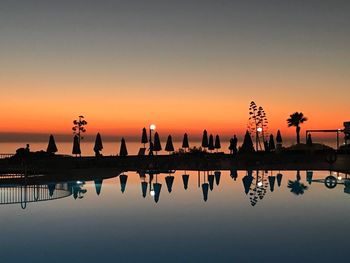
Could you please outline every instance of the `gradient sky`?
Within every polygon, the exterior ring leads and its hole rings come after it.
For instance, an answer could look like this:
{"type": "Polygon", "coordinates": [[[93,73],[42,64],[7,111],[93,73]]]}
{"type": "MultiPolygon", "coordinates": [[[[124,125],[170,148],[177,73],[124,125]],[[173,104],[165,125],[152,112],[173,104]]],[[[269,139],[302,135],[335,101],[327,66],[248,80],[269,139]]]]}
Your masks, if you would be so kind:
{"type": "Polygon", "coordinates": [[[295,133],[286,126],[286,118],[295,111],[302,111],[310,119],[302,128],[339,128],[345,120],[350,120],[349,96],[350,68],[350,1],[178,1],[72,1],[9,1],[1,0],[0,5],[0,88],[1,94],[0,113],[0,132],[70,133],[72,120],[82,113],[89,122],[88,133],[99,131],[104,134],[139,134],[142,127],[156,123],[160,131],[178,133],[186,131],[198,134],[205,128],[214,133],[228,134],[244,132],[247,123],[249,102],[253,100],[264,107],[270,121],[270,130],[275,131],[278,127],[285,133],[295,133]]]}

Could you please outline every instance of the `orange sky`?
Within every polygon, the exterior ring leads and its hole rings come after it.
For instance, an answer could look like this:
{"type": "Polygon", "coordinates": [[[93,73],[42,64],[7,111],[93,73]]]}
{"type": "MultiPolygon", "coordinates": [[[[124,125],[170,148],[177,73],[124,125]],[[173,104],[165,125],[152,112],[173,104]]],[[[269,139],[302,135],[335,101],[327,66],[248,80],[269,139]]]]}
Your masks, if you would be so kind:
{"type": "Polygon", "coordinates": [[[206,3],[200,5],[177,3],[164,5],[160,3],[147,6],[140,4],[128,5],[96,3],[89,5],[59,3],[39,6],[29,3],[21,7],[9,2],[0,12],[2,43],[0,47],[1,60],[0,87],[1,95],[0,112],[0,133],[25,132],[51,134],[70,134],[73,119],[82,113],[88,122],[88,134],[92,135],[98,131],[106,135],[139,135],[141,128],[155,122],[160,132],[178,134],[185,132],[200,135],[204,127],[210,132],[224,135],[241,134],[246,130],[249,103],[253,100],[264,108],[270,122],[270,130],[275,133],[278,128],[285,134],[294,135],[294,129],[287,129],[286,120],[291,113],[301,110],[309,119],[302,129],[328,129],[341,128],[343,121],[350,120],[350,110],[348,106],[350,75],[350,24],[347,7],[299,3],[284,5],[271,5],[257,1],[254,5],[227,2],[219,5],[206,3]]]}

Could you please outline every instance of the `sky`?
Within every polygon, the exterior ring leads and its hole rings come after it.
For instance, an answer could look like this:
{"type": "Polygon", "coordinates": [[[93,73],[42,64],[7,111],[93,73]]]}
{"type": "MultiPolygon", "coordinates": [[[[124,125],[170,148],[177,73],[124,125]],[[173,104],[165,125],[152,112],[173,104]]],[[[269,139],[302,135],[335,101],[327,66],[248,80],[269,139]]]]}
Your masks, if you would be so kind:
{"type": "Polygon", "coordinates": [[[343,121],[350,120],[350,109],[348,105],[350,76],[350,1],[344,1],[190,1],[132,1],[63,1],[12,1],[1,0],[0,5],[0,89],[1,93],[0,112],[0,137],[4,139],[22,134],[71,134],[72,120],[83,114],[88,122],[87,130],[90,135],[99,132],[106,135],[139,135],[142,128],[155,123],[160,132],[176,134],[188,133],[199,135],[204,128],[213,133],[227,135],[244,133],[247,125],[249,104],[252,100],[265,109],[269,120],[269,128],[271,132],[281,129],[284,134],[294,135],[294,130],[287,127],[286,118],[295,111],[301,111],[310,119],[303,125],[303,129],[326,129],[341,128],[343,121]]]}

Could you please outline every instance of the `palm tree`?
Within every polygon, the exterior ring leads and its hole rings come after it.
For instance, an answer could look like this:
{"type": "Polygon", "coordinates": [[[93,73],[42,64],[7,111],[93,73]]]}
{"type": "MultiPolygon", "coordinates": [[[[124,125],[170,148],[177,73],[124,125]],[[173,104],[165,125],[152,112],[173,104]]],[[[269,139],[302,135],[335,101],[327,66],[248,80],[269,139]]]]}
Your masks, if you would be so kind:
{"type": "Polygon", "coordinates": [[[307,121],[307,117],[304,116],[302,112],[296,112],[290,115],[290,118],[287,119],[288,127],[296,126],[297,144],[300,144],[300,124],[301,124],[306,121],[307,121]]]}

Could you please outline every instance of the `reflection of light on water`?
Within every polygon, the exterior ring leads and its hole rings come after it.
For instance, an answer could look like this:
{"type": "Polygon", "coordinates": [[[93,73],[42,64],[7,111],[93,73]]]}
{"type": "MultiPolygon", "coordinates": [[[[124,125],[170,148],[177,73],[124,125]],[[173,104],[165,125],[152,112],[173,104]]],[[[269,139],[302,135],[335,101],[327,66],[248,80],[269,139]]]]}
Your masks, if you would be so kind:
{"type": "Polygon", "coordinates": [[[257,185],[258,185],[260,188],[263,184],[260,180],[257,185]]]}
{"type": "Polygon", "coordinates": [[[150,193],[151,196],[155,196],[155,191],[153,190],[151,190],[150,193]]]}
{"type": "Polygon", "coordinates": [[[337,178],[338,180],[342,180],[342,176],[340,174],[337,178]]]}

